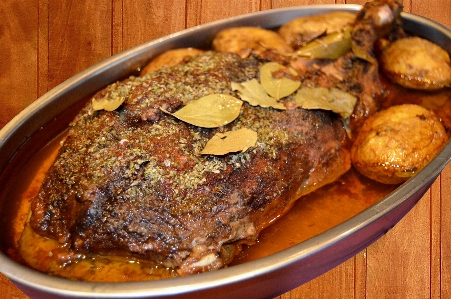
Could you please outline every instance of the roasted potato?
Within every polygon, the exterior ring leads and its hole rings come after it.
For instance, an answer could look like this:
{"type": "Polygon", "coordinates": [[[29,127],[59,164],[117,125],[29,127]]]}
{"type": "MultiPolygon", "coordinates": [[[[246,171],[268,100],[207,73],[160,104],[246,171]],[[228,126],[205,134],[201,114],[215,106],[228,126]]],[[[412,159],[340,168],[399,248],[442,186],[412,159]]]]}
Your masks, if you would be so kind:
{"type": "Polygon", "coordinates": [[[151,72],[159,69],[165,66],[173,66],[178,64],[184,61],[184,59],[197,55],[204,51],[198,49],[192,48],[180,48],[178,49],[169,50],[157,56],[153,59],[141,70],[140,75],[142,76],[151,72]]]}
{"type": "Polygon", "coordinates": [[[289,45],[295,49],[299,48],[316,38],[324,34],[329,34],[335,32],[339,32],[351,27],[355,20],[356,16],[354,13],[343,11],[339,11],[337,12],[332,12],[318,15],[299,17],[288,22],[281,26],[278,32],[285,40],[289,45]]]}
{"type": "Polygon", "coordinates": [[[258,27],[244,26],[242,27],[235,27],[222,30],[216,35],[212,43],[213,49],[219,52],[230,52],[235,53],[243,57],[247,57],[252,53],[258,55],[268,50],[274,50],[281,54],[286,55],[291,53],[294,51],[277,32],[258,27]]]}
{"type": "Polygon", "coordinates": [[[410,37],[396,40],[385,48],[382,53],[380,59],[381,66],[383,71],[390,80],[402,86],[413,89],[424,90],[435,90],[451,86],[451,69],[450,58],[447,52],[439,46],[427,40],[417,37],[410,37]]]}
{"type": "Polygon", "coordinates": [[[410,104],[403,104],[388,108],[371,117],[366,121],[353,144],[351,151],[352,165],[362,174],[379,182],[389,184],[398,184],[403,182],[414,175],[426,165],[445,145],[447,141],[447,133],[439,118],[431,111],[418,105],[410,104]]]}

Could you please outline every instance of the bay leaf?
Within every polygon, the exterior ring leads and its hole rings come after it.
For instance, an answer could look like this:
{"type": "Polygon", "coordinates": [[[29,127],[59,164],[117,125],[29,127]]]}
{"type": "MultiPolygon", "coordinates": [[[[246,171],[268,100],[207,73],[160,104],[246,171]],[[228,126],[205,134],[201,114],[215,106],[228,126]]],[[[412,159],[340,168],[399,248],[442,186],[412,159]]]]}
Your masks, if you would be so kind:
{"type": "Polygon", "coordinates": [[[109,111],[113,111],[120,107],[121,104],[125,101],[125,97],[117,97],[113,98],[103,98],[98,100],[94,98],[92,100],[92,107],[94,111],[103,110],[109,111]]]}
{"type": "Polygon", "coordinates": [[[320,38],[318,38],[310,42],[301,48],[296,52],[297,55],[309,57],[313,59],[337,59],[350,51],[352,47],[352,42],[351,35],[349,30],[342,32],[334,32],[320,38]]]}
{"type": "Polygon", "coordinates": [[[316,109],[329,110],[339,114],[345,119],[350,117],[354,109],[356,102],[357,102],[357,98],[350,94],[336,88],[329,88],[320,87],[310,88],[306,87],[298,90],[294,97],[296,106],[306,109],[316,109]]]}
{"type": "Polygon", "coordinates": [[[220,127],[229,123],[236,119],[239,116],[241,107],[243,103],[241,100],[229,95],[223,94],[211,94],[190,102],[185,106],[174,113],[172,113],[173,116],[183,121],[199,127],[210,128],[220,127]]]}
{"type": "Polygon", "coordinates": [[[298,76],[297,72],[293,69],[289,67],[284,66],[276,62],[270,62],[263,64],[260,68],[260,80],[261,84],[268,94],[278,100],[282,98],[290,95],[296,91],[300,87],[301,83],[300,80],[295,80],[286,76],[276,77],[275,78],[273,74],[278,71],[284,71],[288,74],[294,77],[298,76]]]}
{"type": "Polygon", "coordinates": [[[257,139],[257,132],[247,128],[242,128],[237,130],[220,133],[215,134],[207,143],[203,150],[202,150],[201,154],[218,155],[224,155],[228,153],[239,152],[239,151],[244,152],[249,148],[255,146],[257,139]]]}
{"type": "Polygon", "coordinates": [[[239,95],[242,100],[247,102],[253,106],[260,106],[266,108],[271,107],[276,109],[285,110],[286,108],[284,104],[279,102],[274,98],[268,95],[268,94],[261,84],[255,79],[241,83],[233,82],[231,84],[231,86],[234,91],[238,91],[239,95]]]}

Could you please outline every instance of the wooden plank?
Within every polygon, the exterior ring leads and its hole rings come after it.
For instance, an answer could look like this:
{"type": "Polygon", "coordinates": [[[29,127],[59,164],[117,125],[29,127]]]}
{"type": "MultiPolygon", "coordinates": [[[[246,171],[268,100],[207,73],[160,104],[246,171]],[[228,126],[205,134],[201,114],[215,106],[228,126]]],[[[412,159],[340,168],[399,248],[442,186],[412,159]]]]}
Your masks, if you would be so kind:
{"type": "Polygon", "coordinates": [[[441,296],[438,298],[451,298],[451,236],[451,172],[451,165],[448,165],[441,174],[441,213],[439,221],[440,221],[440,228],[439,232],[440,236],[440,251],[439,262],[441,263],[440,284],[440,289],[433,291],[441,296]]]}
{"type": "Polygon", "coordinates": [[[366,299],[367,281],[367,249],[363,249],[359,254],[357,254],[354,258],[355,267],[354,272],[354,299],[366,299]]]}
{"type": "Polygon", "coordinates": [[[289,295],[291,299],[301,299],[305,298],[314,299],[323,299],[327,298],[342,299],[350,299],[355,298],[354,289],[354,258],[351,258],[338,266],[315,279],[285,294],[281,297],[289,295]]]}
{"type": "Polygon", "coordinates": [[[440,257],[441,249],[441,240],[440,227],[441,223],[440,219],[441,215],[441,194],[443,186],[441,176],[434,183],[430,189],[431,194],[430,229],[430,275],[430,292],[431,290],[430,299],[440,299],[441,269],[440,257]]]}
{"type": "Polygon", "coordinates": [[[30,1],[26,6],[11,0],[5,0],[0,2],[0,14],[3,20],[0,29],[0,83],[2,95],[2,109],[0,109],[0,128],[2,127],[25,107],[37,98],[37,71],[38,67],[37,63],[38,43],[38,0],[30,1]]]}
{"type": "Polygon", "coordinates": [[[367,249],[367,291],[366,298],[370,299],[397,298],[428,298],[430,293],[430,203],[431,193],[429,190],[419,202],[395,227],[379,240],[367,249]]]}
{"type": "Polygon", "coordinates": [[[273,3],[273,8],[285,7],[294,6],[308,5],[315,4],[334,4],[337,2],[334,0],[274,0],[273,3]]]}
{"type": "MultiPolygon", "coordinates": [[[[431,191],[433,194],[432,200],[431,229],[431,283],[431,291],[430,298],[451,298],[451,255],[449,249],[451,245],[449,236],[451,232],[451,224],[449,215],[451,210],[451,191],[450,193],[451,173],[449,165],[445,169],[440,176],[440,183],[437,188],[433,187],[431,191]],[[440,189],[440,192],[434,189],[440,189]]],[[[437,0],[427,1],[412,0],[410,8],[411,13],[426,17],[438,22],[447,27],[451,27],[451,0],[437,0]]]]}
{"type": "Polygon", "coordinates": [[[202,18],[202,12],[201,14],[202,8],[202,0],[190,0],[186,1],[186,28],[194,27],[203,23],[202,18]]]}
{"type": "Polygon", "coordinates": [[[261,11],[270,9],[274,8],[272,4],[272,1],[270,0],[261,0],[260,3],[260,9],[261,11]]]}
{"type": "Polygon", "coordinates": [[[199,0],[193,1],[187,1],[188,5],[187,10],[187,27],[203,24],[217,20],[235,16],[252,12],[259,11],[260,9],[260,0],[243,1],[239,0],[231,0],[220,2],[213,0],[199,0]]]}
{"type": "Polygon", "coordinates": [[[446,26],[451,28],[451,0],[432,0],[426,1],[416,0],[412,0],[411,9],[410,11],[415,14],[429,18],[446,26]]]}
{"type": "Polygon", "coordinates": [[[122,1],[122,42],[123,50],[150,40],[175,32],[185,29],[185,0],[168,1],[154,0],[141,0],[137,1],[122,1]]]}
{"type": "Polygon", "coordinates": [[[48,0],[40,0],[38,10],[38,22],[37,26],[38,34],[38,43],[37,56],[38,64],[37,73],[38,71],[37,84],[38,92],[37,97],[41,96],[49,90],[48,81],[48,52],[49,48],[48,35],[48,22],[49,18],[48,13],[48,0]]]}
{"type": "MultiPolygon", "coordinates": [[[[38,59],[42,40],[38,39],[42,32],[39,31],[40,1],[36,0],[31,0],[26,3],[22,3],[12,0],[4,0],[0,2],[0,14],[3,18],[0,22],[0,85],[2,94],[0,114],[0,129],[23,109],[30,104],[42,93],[39,87],[39,83],[41,75],[38,68],[40,67],[38,59]]],[[[13,283],[0,273],[0,298],[15,298],[20,299],[27,298],[13,283]]]]}
{"type": "Polygon", "coordinates": [[[49,84],[48,88],[52,88],[63,81],[97,62],[112,55],[111,38],[111,19],[112,15],[111,11],[112,4],[111,0],[98,0],[94,1],[85,0],[81,1],[48,1],[48,14],[49,18],[48,29],[48,80],[49,84]]]}
{"type": "Polygon", "coordinates": [[[0,299],[12,299],[10,298],[19,299],[27,299],[28,297],[24,294],[9,280],[2,274],[0,272],[0,299]]]}
{"type": "Polygon", "coordinates": [[[123,0],[112,0],[112,13],[111,28],[112,34],[111,38],[112,48],[112,54],[116,54],[121,52],[125,49],[123,43],[123,0]]]}

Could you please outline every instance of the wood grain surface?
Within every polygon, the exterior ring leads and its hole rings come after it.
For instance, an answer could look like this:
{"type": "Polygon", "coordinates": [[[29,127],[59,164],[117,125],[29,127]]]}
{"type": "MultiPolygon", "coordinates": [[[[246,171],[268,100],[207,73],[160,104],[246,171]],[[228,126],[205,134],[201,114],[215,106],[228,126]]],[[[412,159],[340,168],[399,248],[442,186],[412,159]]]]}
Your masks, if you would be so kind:
{"type": "MultiPolygon", "coordinates": [[[[223,18],[267,9],[310,4],[362,4],[366,1],[322,0],[221,0],[138,0],[134,1],[116,0],[92,0],[62,1],[40,0],[1,0],[0,5],[0,83],[1,92],[0,128],[34,100],[68,78],[91,65],[118,52],[149,40],[190,27],[223,18]]],[[[341,298],[345,299],[420,298],[451,298],[451,167],[447,167],[418,204],[388,233],[372,245],[344,263],[321,276],[277,298],[341,298]]],[[[405,11],[427,17],[451,28],[451,0],[404,0],[405,11]]],[[[6,278],[0,274],[0,298],[27,298],[6,278]]]]}

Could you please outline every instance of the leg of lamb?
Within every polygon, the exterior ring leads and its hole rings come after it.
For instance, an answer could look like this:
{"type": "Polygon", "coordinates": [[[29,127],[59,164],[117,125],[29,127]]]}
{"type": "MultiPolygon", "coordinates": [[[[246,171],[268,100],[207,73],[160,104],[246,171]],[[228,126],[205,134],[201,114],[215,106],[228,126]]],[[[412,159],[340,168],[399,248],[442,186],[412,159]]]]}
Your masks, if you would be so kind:
{"type": "MultiPolygon", "coordinates": [[[[286,212],[299,197],[337,179],[350,168],[347,133],[340,118],[333,112],[295,108],[280,110],[243,104],[238,118],[229,124],[216,128],[202,128],[184,122],[163,111],[174,112],[192,101],[211,94],[238,95],[231,89],[231,82],[243,82],[258,77],[259,67],[267,61],[254,57],[243,58],[231,53],[205,52],[180,65],[164,68],[141,77],[135,77],[110,85],[96,95],[94,99],[120,100],[123,104],[113,111],[95,110],[90,101],[70,125],[67,137],[38,194],[32,203],[30,225],[38,234],[69,244],[75,252],[105,255],[138,255],[177,269],[180,276],[217,269],[228,263],[244,244],[254,244],[260,231],[278,217],[286,212]],[[223,155],[202,155],[201,151],[207,142],[215,133],[236,130],[242,128],[251,129],[259,134],[256,144],[247,150],[223,155]]],[[[336,64],[358,73],[367,73],[369,62],[350,55],[346,63],[336,64]]],[[[369,88],[362,86],[359,78],[347,78],[354,92],[362,93],[369,88]]],[[[318,85],[325,77],[322,73],[317,78],[318,85]]],[[[315,76],[311,75],[308,82],[315,82],[315,76]]]]}

